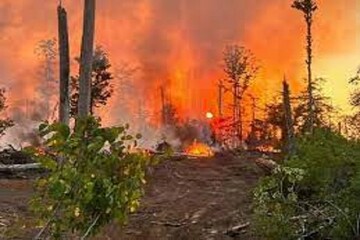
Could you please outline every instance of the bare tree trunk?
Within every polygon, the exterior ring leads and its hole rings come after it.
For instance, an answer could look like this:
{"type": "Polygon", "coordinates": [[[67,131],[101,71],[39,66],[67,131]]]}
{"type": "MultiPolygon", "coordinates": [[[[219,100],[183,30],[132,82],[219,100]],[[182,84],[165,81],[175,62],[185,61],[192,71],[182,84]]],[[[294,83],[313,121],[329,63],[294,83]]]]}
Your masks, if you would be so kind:
{"type": "Polygon", "coordinates": [[[218,86],[218,114],[221,119],[223,115],[223,91],[224,87],[223,82],[224,81],[220,80],[218,86]]]}
{"type": "Polygon", "coordinates": [[[236,82],[235,81],[233,88],[233,122],[234,126],[233,133],[233,141],[234,147],[237,147],[237,141],[239,137],[239,123],[238,106],[239,108],[238,99],[238,87],[236,82]]]}
{"type": "Polygon", "coordinates": [[[308,127],[308,131],[313,135],[315,119],[316,118],[315,113],[315,104],[313,94],[313,90],[312,69],[312,57],[313,59],[312,52],[312,13],[311,13],[306,17],[307,29],[307,60],[306,60],[308,75],[308,85],[307,89],[308,93],[308,98],[309,96],[308,103],[309,117],[308,122],[309,126],[308,127]]]}
{"type": "Polygon", "coordinates": [[[66,10],[60,5],[59,5],[57,10],[58,14],[58,35],[59,41],[60,73],[59,71],[60,86],[59,93],[60,91],[59,112],[59,120],[60,122],[68,125],[69,123],[70,105],[69,107],[70,102],[69,97],[69,89],[70,67],[69,41],[68,31],[67,16],[66,10]]]}
{"type": "Polygon", "coordinates": [[[284,148],[286,153],[288,157],[293,156],[296,152],[295,134],[294,133],[293,119],[291,107],[289,86],[285,79],[284,78],[283,85],[283,103],[284,113],[285,129],[285,133],[282,133],[286,135],[284,139],[285,139],[285,146],[284,148]]]}
{"type": "Polygon", "coordinates": [[[95,16],[96,0],[85,0],[84,12],[83,27],[83,31],[81,51],[81,59],[80,70],[79,85],[80,87],[79,92],[78,115],[81,117],[88,116],[90,112],[91,98],[91,77],[93,57],[94,40],[95,24],[95,16]]]}
{"type": "Polygon", "coordinates": [[[241,100],[239,98],[238,103],[238,120],[239,118],[238,125],[239,140],[241,145],[243,144],[243,114],[242,114],[243,112],[241,100]]]}
{"type": "Polygon", "coordinates": [[[307,67],[308,83],[307,89],[308,99],[308,116],[306,120],[307,125],[305,129],[310,133],[313,134],[315,125],[316,115],[315,106],[315,102],[313,94],[313,90],[312,67],[312,61],[313,57],[312,52],[312,31],[313,17],[314,13],[318,8],[316,0],[294,0],[292,7],[302,12],[306,22],[307,32],[306,40],[307,46],[306,45],[307,56],[306,63],[307,67]]]}
{"type": "Polygon", "coordinates": [[[161,108],[162,118],[162,122],[163,126],[167,125],[166,111],[165,106],[166,102],[165,104],[165,96],[164,87],[162,87],[164,86],[160,87],[161,101],[162,107],[161,105],[162,110],[161,108]]]}

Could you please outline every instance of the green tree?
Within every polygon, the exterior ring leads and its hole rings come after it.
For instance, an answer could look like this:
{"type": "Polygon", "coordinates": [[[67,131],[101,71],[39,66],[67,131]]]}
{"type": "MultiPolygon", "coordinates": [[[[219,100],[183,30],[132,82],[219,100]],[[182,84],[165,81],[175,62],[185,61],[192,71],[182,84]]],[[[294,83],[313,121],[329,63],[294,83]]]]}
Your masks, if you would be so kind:
{"type": "MultiPolygon", "coordinates": [[[[109,58],[107,54],[101,46],[97,46],[94,52],[93,57],[93,62],[91,80],[91,90],[90,109],[90,113],[93,114],[95,109],[100,107],[106,105],[108,100],[112,96],[113,90],[113,86],[111,82],[113,75],[110,71],[111,66],[109,58]]],[[[79,91],[79,76],[71,77],[72,94],[71,95],[71,116],[76,116],[78,111],[79,91]]],[[[79,62],[79,58],[75,59],[79,62]]]]}

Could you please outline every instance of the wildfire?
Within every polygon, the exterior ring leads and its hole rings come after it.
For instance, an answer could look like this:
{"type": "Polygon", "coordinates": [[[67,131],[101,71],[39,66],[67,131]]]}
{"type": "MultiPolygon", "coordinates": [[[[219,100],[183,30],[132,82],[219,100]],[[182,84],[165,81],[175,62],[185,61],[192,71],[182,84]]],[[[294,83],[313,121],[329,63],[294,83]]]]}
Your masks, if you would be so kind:
{"type": "Polygon", "coordinates": [[[195,140],[192,145],[191,145],[185,150],[186,154],[194,156],[203,157],[209,157],[214,155],[214,153],[211,148],[207,145],[206,144],[197,142],[197,140],[195,140]]]}

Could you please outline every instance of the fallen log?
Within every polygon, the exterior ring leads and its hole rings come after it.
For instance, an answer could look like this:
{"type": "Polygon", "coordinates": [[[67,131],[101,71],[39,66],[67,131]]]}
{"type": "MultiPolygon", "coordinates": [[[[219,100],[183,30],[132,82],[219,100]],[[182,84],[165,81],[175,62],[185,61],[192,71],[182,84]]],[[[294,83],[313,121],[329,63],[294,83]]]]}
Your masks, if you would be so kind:
{"type": "Polygon", "coordinates": [[[235,226],[228,229],[224,234],[231,236],[236,236],[240,234],[241,232],[242,231],[250,226],[250,222],[246,222],[246,223],[235,226]]]}
{"type": "Polygon", "coordinates": [[[259,158],[255,160],[255,163],[261,168],[268,173],[271,173],[278,165],[279,164],[274,161],[270,159],[263,158],[259,158]]]}
{"type": "Polygon", "coordinates": [[[37,170],[42,168],[40,163],[30,163],[28,164],[16,164],[8,165],[0,164],[0,172],[15,172],[22,171],[33,170],[37,170]]]}

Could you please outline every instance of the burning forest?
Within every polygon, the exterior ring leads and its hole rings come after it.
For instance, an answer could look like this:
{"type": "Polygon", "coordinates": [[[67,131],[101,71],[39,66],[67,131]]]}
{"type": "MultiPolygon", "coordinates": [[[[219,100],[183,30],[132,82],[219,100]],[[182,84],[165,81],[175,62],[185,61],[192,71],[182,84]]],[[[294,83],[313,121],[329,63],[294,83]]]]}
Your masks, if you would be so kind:
{"type": "Polygon", "coordinates": [[[247,239],[359,239],[360,191],[359,66],[360,6],[356,0],[331,1],[319,0],[261,0],[257,1],[185,0],[84,0],[80,1],[2,0],[0,4],[0,148],[0,239],[120,239],[247,239]]]}

